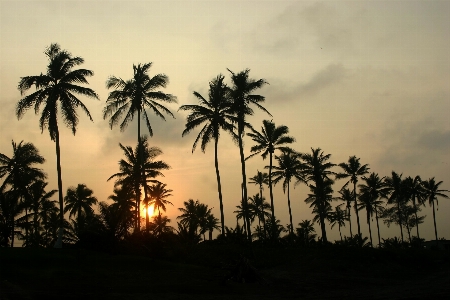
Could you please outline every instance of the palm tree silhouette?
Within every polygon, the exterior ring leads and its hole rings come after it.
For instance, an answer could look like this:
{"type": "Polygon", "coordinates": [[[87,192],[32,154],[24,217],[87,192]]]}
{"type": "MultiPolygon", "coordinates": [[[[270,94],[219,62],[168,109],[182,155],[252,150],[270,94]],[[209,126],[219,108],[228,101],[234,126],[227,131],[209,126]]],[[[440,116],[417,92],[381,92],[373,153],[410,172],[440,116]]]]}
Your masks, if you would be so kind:
{"type": "MultiPolygon", "coordinates": [[[[251,104],[271,115],[260,103],[265,101],[265,97],[259,95],[251,94],[256,90],[268,83],[264,79],[254,80],[249,78],[250,69],[246,69],[238,73],[237,74],[228,69],[231,74],[231,78],[233,86],[230,91],[230,95],[232,100],[232,108],[237,117],[236,121],[238,126],[238,143],[240,154],[242,177],[242,197],[244,205],[246,204],[248,196],[247,191],[246,180],[245,160],[243,144],[243,138],[245,126],[250,126],[246,121],[246,115],[253,115],[253,111],[249,104],[251,104]]],[[[250,229],[250,223],[246,221],[247,225],[247,234],[248,240],[251,240],[250,229]]]]}
{"type": "Polygon", "coordinates": [[[250,151],[252,154],[245,159],[247,159],[251,157],[260,153],[264,160],[269,154],[269,188],[271,204],[272,216],[272,221],[275,221],[274,206],[273,194],[272,187],[272,175],[273,155],[276,149],[283,150],[290,149],[284,145],[293,143],[295,140],[293,137],[287,136],[289,130],[287,126],[283,125],[276,127],[275,123],[271,121],[267,120],[263,120],[263,125],[260,133],[252,128],[251,129],[252,132],[246,134],[251,137],[253,141],[257,143],[257,144],[251,147],[250,151]]]}
{"type": "Polygon", "coordinates": [[[232,124],[235,120],[231,106],[231,102],[229,96],[229,89],[223,81],[225,77],[220,74],[209,83],[209,96],[207,100],[197,92],[193,93],[198,99],[201,105],[182,105],[178,110],[191,111],[190,115],[187,117],[187,121],[182,136],[186,135],[199,126],[203,126],[196,139],[193,145],[192,151],[193,153],[199,141],[201,141],[201,150],[205,153],[206,145],[214,138],[214,144],[215,166],[221,217],[221,226],[222,234],[225,234],[222,192],[218,162],[218,142],[220,134],[220,129],[229,132],[236,140],[237,136],[234,131],[235,126],[232,124]]]}
{"type": "Polygon", "coordinates": [[[77,216],[77,222],[80,227],[82,227],[81,217],[83,212],[86,214],[93,213],[93,209],[92,206],[98,202],[97,198],[93,195],[93,191],[84,184],[78,184],[77,187],[68,187],[66,195],[64,198],[65,206],[64,211],[65,213],[69,212],[69,219],[72,215],[77,216]]]}
{"type": "Polygon", "coordinates": [[[447,199],[450,197],[447,195],[443,193],[446,192],[450,192],[449,190],[439,189],[441,184],[444,182],[442,181],[436,182],[434,177],[422,182],[424,190],[424,193],[425,199],[428,199],[429,205],[432,206],[433,210],[433,219],[435,232],[436,246],[438,246],[438,239],[436,221],[435,204],[435,200],[438,206],[438,198],[436,197],[442,197],[447,199]]]}
{"type": "Polygon", "coordinates": [[[232,212],[236,214],[236,220],[238,221],[241,219],[243,219],[244,224],[243,228],[247,235],[247,237],[253,235],[249,231],[254,220],[257,215],[256,211],[255,211],[253,206],[251,204],[251,198],[250,198],[246,200],[248,201],[244,201],[241,199],[241,204],[236,206],[237,210],[236,210],[232,212]]]}
{"type": "Polygon", "coordinates": [[[214,229],[220,229],[222,228],[218,225],[219,223],[219,219],[217,218],[212,214],[208,214],[205,221],[205,228],[209,233],[209,240],[212,240],[212,236],[214,229]]]}
{"type": "MultiPolygon", "coordinates": [[[[31,143],[24,143],[24,145],[22,140],[18,145],[12,140],[13,154],[11,158],[0,152],[0,178],[4,178],[2,185],[0,187],[0,192],[4,192],[7,186],[11,189],[10,197],[7,198],[12,200],[13,206],[21,205],[25,208],[26,232],[26,240],[28,237],[28,230],[29,226],[28,219],[28,206],[23,206],[24,202],[28,199],[27,191],[27,187],[35,181],[46,179],[46,174],[40,169],[35,167],[36,164],[42,164],[46,161],[39,153],[38,149],[31,143]],[[13,196],[17,198],[13,200],[11,197],[13,196]]],[[[12,245],[14,242],[14,219],[10,219],[11,233],[12,245]]],[[[14,217],[13,213],[10,217],[14,217]]]]}
{"type": "Polygon", "coordinates": [[[152,230],[156,236],[160,236],[164,233],[168,233],[173,232],[174,228],[171,226],[167,224],[169,224],[171,220],[166,216],[161,216],[163,215],[159,214],[152,217],[153,221],[151,222],[150,227],[152,227],[152,230]]]}
{"type": "Polygon", "coordinates": [[[298,224],[300,227],[296,228],[297,235],[302,243],[306,246],[312,241],[314,240],[316,236],[314,226],[313,228],[313,224],[314,223],[309,220],[301,220],[303,221],[298,224]]]}
{"type": "Polygon", "coordinates": [[[354,156],[350,156],[348,162],[349,163],[340,163],[339,165],[344,171],[343,173],[339,173],[336,175],[336,179],[350,178],[344,186],[344,187],[348,185],[348,183],[353,183],[354,208],[357,217],[358,233],[361,236],[360,224],[358,211],[357,206],[357,200],[356,186],[358,181],[358,177],[367,174],[369,169],[367,164],[363,165],[358,161],[361,159],[354,156]]]}
{"type": "Polygon", "coordinates": [[[114,203],[110,205],[114,208],[110,208],[121,218],[123,224],[127,225],[127,232],[129,227],[135,224],[135,220],[136,214],[134,213],[136,210],[136,202],[134,201],[135,197],[134,188],[120,185],[119,185],[114,188],[114,194],[111,195],[107,198],[114,201],[114,203]]]}
{"type": "MultiPolygon", "coordinates": [[[[138,136],[138,145],[143,143],[140,131],[141,125],[141,113],[143,114],[150,137],[153,136],[153,130],[146,109],[147,108],[154,112],[161,119],[165,120],[164,113],[174,117],[171,111],[159,102],[170,103],[177,103],[176,97],[170,94],[166,94],[160,91],[155,90],[159,88],[165,88],[169,80],[165,74],[160,74],[150,77],[148,73],[152,63],[133,65],[133,78],[127,81],[115,76],[110,76],[106,82],[107,89],[115,89],[109,94],[103,113],[103,119],[110,117],[109,122],[110,128],[120,123],[120,130],[124,131],[128,124],[133,120],[137,112],[138,126],[137,134],[138,136]],[[123,116],[122,123],[120,121],[123,116]]],[[[144,153],[138,153],[138,162],[137,166],[140,172],[144,172],[144,153]]],[[[136,188],[136,195],[137,199],[141,199],[140,189],[136,188]]],[[[138,200],[137,210],[140,209],[138,200]]],[[[143,178],[146,175],[142,174],[143,178]]]]}
{"type": "MultiPolygon", "coordinates": [[[[262,198],[261,198],[260,194],[256,194],[252,197],[248,197],[250,202],[249,207],[250,211],[253,211],[258,218],[259,231],[261,228],[261,222],[263,225],[264,235],[264,239],[267,235],[266,226],[265,227],[266,222],[266,218],[270,218],[271,214],[267,212],[271,208],[270,204],[266,202],[264,197],[262,198]]],[[[259,232],[259,235],[261,235],[261,232],[259,232]]]]}
{"type": "Polygon", "coordinates": [[[126,158],[119,161],[119,166],[120,172],[114,174],[107,179],[107,181],[116,178],[115,186],[121,186],[125,188],[133,188],[136,199],[135,222],[135,230],[139,230],[140,208],[140,187],[142,186],[146,187],[147,182],[158,182],[157,180],[151,179],[163,175],[160,170],[166,170],[170,168],[168,164],[160,160],[156,161],[155,158],[163,152],[157,147],[148,147],[147,139],[144,135],[140,140],[134,151],[132,147],[119,144],[126,158]]]}
{"type": "Polygon", "coordinates": [[[161,208],[165,213],[166,209],[166,205],[168,204],[173,205],[171,202],[166,199],[167,198],[173,195],[169,194],[174,190],[168,189],[166,189],[167,184],[164,184],[160,182],[159,182],[150,187],[150,194],[151,200],[149,203],[150,205],[154,205],[155,209],[158,209],[158,214],[161,215],[161,208]]]}
{"type": "Polygon", "coordinates": [[[341,227],[345,226],[345,221],[348,220],[348,217],[345,211],[341,210],[342,209],[338,206],[336,206],[334,211],[330,213],[329,218],[329,220],[331,224],[331,230],[337,223],[338,227],[341,241],[343,241],[341,231],[341,227]]]}
{"type": "Polygon", "coordinates": [[[392,170],[392,177],[385,177],[385,182],[387,186],[390,193],[388,197],[388,204],[393,204],[396,208],[396,212],[401,233],[401,241],[404,242],[403,234],[403,230],[402,226],[404,225],[402,221],[402,207],[408,200],[407,190],[405,182],[402,178],[402,174],[398,174],[392,170]]]}
{"type": "Polygon", "coordinates": [[[420,241],[419,228],[419,222],[420,218],[417,216],[417,212],[419,209],[417,205],[418,204],[420,205],[424,205],[426,199],[424,199],[424,191],[421,178],[420,176],[416,176],[413,178],[409,176],[404,179],[406,180],[405,181],[406,187],[409,192],[411,201],[413,205],[416,224],[415,225],[416,227],[417,237],[420,241]],[[417,200],[417,204],[416,203],[417,200]]]}
{"type": "Polygon", "coordinates": [[[319,148],[315,149],[311,148],[312,152],[311,154],[300,154],[303,161],[303,179],[305,183],[312,181],[316,184],[314,185],[308,184],[312,193],[308,195],[308,198],[304,201],[307,203],[311,203],[311,207],[315,208],[313,211],[319,219],[321,227],[323,241],[327,242],[325,223],[325,218],[327,217],[327,213],[331,210],[330,201],[334,199],[331,194],[333,192],[332,185],[335,182],[328,176],[336,174],[329,170],[336,165],[328,161],[331,155],[331,154],[324,155],[323,151],[319,148]]]}
{"type": "Polygon", "coordinates": [[[19,120],[23,116],[25,112],[33,106],[37,115],[42,104],[45,104],[39,121],[40,130],[43,132],[45,128],[48,128],[51,140],[55,141],[56,147],[59,200],[60,208],[60,228],[57,242],[54,247],[61,248],[64,222],[62,180],[61,168],[60,141],[58,122],[58,111],[61,113],[64,124],[71,129],[74,136],[79,121],[76,108],[80,107],[92,122],[92,118],[88,109],[76,96],[76,94],[96,99],[98,99],[98,95],[91,89],[76,84],[88,84],[86,77],[94,75],[92,71],[85,69],[72,69],[85,61],[80,57],[73,57],[67,50],[62,50],[58,44],[51,44],[44,52],[49,61],[46,74],[42,74],[35,76],[31,76],[21,77],[18,87],[22,95],[34,85],[37,91],[19,100],[16,110],[16,114],[19,120]]]}
{"type": "MultiPolygon", "coordinates": [[[[290,183],[292,178],[296,178],[297,182],[304,181],[302,177],[301,172],[303,168],[300,159],[300,154],[296,153],[292,151],[287,151],[284,149],[283,153],[279,156],[274,157],[278,161],[278,166],[273,166],[274,172],[272,172],[273,180],[274,184],[276,184],[282,180],[283,180],[283,192],[286,193],[287,188],[287,193],[288,205],[290,220],[290,233],[293,234],[293,227],[291,207],[290,200],[290,183]]],[[[274,216],[273,207],[272,205],[272,216],[274,216]]]]}
{"type": "MultiPolygon", "coordinates": [[[[352,231],[351,214],[351,205],[352,201],[354,201],[353,191],[349,190],[347,187],[343,187],[342,189],[337,192],[341,195],[335,199],[344,201],[344,202],[346,205],[346,209],[347,219],[349,223],[350,231],[350,237],[353,237],[352,231]]],[[[341,205],[343,204],[339,204],[339,206],[341,205]]]]}
{"type": "Polygon", "coordinates": [[[248,183],[254,184],[259,186],[260,195],[259,195],[261,200],[263,197],[262,193],[263,191],[263,186],[264,184],[268,185],[269,183],[269,177],[268,173],[264,173],[257,170],[257,174],[251,178],[250,177],[250,181],[248,183]]]}

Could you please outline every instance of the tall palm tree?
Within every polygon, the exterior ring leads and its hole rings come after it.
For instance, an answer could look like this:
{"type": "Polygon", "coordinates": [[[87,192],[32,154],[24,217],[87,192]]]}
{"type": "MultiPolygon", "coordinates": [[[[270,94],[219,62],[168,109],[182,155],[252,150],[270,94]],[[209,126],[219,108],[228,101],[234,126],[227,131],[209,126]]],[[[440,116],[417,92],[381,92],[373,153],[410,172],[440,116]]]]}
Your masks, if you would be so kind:
{"type": "Polygon", "coordinates": [[[237,136],[234,131],[235,127],[233,123],[235,120],[231,106],[231,102],[229,96],[229,89],[223,81],[225,77],[220,74],[209,83],[209,94],[208,100],[197,92],[193,93],[198,99],[201,105],[182,105],[178,110],[191,111],[190,115],[188,116],[182,136],[186,135],[199,126],[203,126],[196,139],[193,145],[192,151],[193,153],[199,141],[201,141],[201,150],[205,153],[206,145],[214,138],[214,144],[215,166],[221,217],[221,224],[222,236],[225,232],[222,192],[218,162],[218,142],[220,134],[220,129],[229,132],[236,140],[237,136]]]}
{"type": "Polygon", "coordinates": [[[417,238],[420,239],[419,230],[419,222],[420,218],[417,216],[417,212],[419,209],[417,205],[418,204],[423,205],[426,199],[424,199],[424,191],[421,178],[420,176],[416,176],[413,178],[409,176],[405,179],[406,188],[410,191],[409,192],[410,198],[412,202],[413,205],[415,218],[414,219],[416,222],[415,227],[416,225],[417,238]]]}
{"type": "Polygon", "coordinates": [[[292,144],[295,140],[294,138],[287,135],[289,131],[288,126],[282,125],[277,127],[274,122],[267,120],[263,120],[263,125],[260,133],[252,128],[251,129],[252,132],[246,134],[251,137],[254,142],[256,142],[256,145],[252,146],[250,150],[252,154],[245,159],[247,159],[261,153],[262,158],[266,159],[267,155],[269,155],[269,188],[271,204],[272,216],[272,221],[275,220],[274,207],[273,195],[272,186],[272,175],[273,155],[276,149],[285,150],[289,149],[285,144],[292,144]]]}
{"type": "Polygon", "coordinates": [[[327,238],[325,223],[325,219],[329,219],[330,213],[332,212],[332,208],[330,202],[335,199],[332,195],[333,191],[332,186],[333,180],[326,178],[324,180],[320,181],[315,185],[309,184],[309,187],[311,192],[305,200],[305,203],[310,204],[310,207],[313,208],[312,214],[315,214],[313,221],[319,223],[321,227],[322,236],[322,240],[325,244],[328,241],[327,238]]]}
{"type": "Polygon", "coordinates": [[[348,217],[345,211],[341,210],[342,209],[338,206],[336,206],[334,211],[330,214],[329,219],[329,220],[331,224],[331,229],[336,225],[338,225],[339,232],[341,241],[342,241],[341,227],[345,226],[345,222],[348,218],[348,217]]]}
{"type": "Polygon", "coordinates": [[[350,178],[344,186],[348,186],[348,183],[353,183],[354,208],[357,218],[358,231],[358,235],[361,236],[360,224],[358,211],[357,206],[357,200],[356,186],[358,181],[358,177],[362,176],[368,173],[369,168],[367,164],[363,165],[358,161],[361,159],[354,156],[350,156],[348,162],[349,163],[340,163],[339,166],[343,169],[344,173],[339,173],[336,175],[336,179],[350,178]]]}
{"type": "Polygon", "coordinates": [[[331,195],[333,191],[332,188],[333,180],[329,177],[336,174],[330,169],[336,165],[328,161],[330,160],[331,154],[324,154],[320,148],[315,149],[311,148],[312,152],[311,154],[301,154],[303,171],[302,170],[303,180],[310,188],[312,194],[309,194],[305,202],[311,203],[311,207],[315,207],[318,218],[319,217],[321,228],[323,241],[327,242],[325,223],[326,214],[331,207],[329,202],[334,199],[331,195]],[[315,185],[309,184],[307,183],[313,181],[315,185]]]}
{"type": "Polygon", "coordinates": [[[439,189],[441,184],[444,182],[442,181],[436,182],[434,177],[422,182],[424,190],[424,195],[427,200],[428,198],[429,205],[432,206],[433,210],[433,219],[435,232],[436,246],[438,246],[438,239],[436,222],[435,205],[435,200],[438,206],[438,197],[442,197],[447,199],[450,197],[447,195],[443,193],[448,192],[450,192],[449,190],[439,189]]]}
{"type": "Polygon", "coordinates": [[[157,147],[149,147],[146,136],[141,137],[140,141],[134,150],[132,147],[119,144],[125,155],[125,159],[121,159],[119,162],[120,173],[116,173],[109,177],[107,181],[108,181],[116,177],[115,186],[121,186],[128,189],[134,189],[134,193],[136,198],[135,221],[135,230],[139,230],[140,210],[140,198],[141,194],[140,189],[141,186],[146,187],[147,182],[158,182],[158,181],[150,178],[155,178],[158,176],[163,176],[161,171],[171,168],[168,164],[160,160],[154,160],[163,152],[157,147]]]}
{"type": "Polygon", "coordinates": [[[35,76],[31,76],[21,77],[18,87],[22,95],[33,86],[36,86],[36,91],[25,97],[20,100],[17,105],[16,112],[18,119],[22,118],[25,112],[33,106],[37,115],[42,104],[45,104],[39,121],[40,130],[43,132],[45,128],[48,128],[51,140],[55,141],[56,149],[58,184],[60,211],[60,226],[58,238],[55,248],[62,248],[62,239],[64,220],[62,177],[61,171],[60,138],[58,123],[58,116],[60,112],[64,124],[71,129],[74,136],[79,120],[76,108],[80,107],[92,122],[90,113],[86,106],[77,98],[76,94],[92,98],[98,99],[98,95],[91,89],[76,84],[89,84],[85,78],[93,75],[92,71],[85,69],[78,69],[74,70],[73,68],[83,63],[84,59],[80,57],[73,57],[67,50],[62,50],[58,44],[51,44],[44,52],[49,61],[46,73],[35,76]]]}
{"type": "MultiPolygon", "coordinates": [[[[350,231],[350,237],[353,237],[352,231],[351,214],[351,205],[352,201],[354,201],[353,191],[345,187],[343,187],[342,189],[337,192],[341,195],[336,198],[336,199],[344,201],[343,205],[344,204],[346,204],[346,209],[347,219],[349,223],[350,231]]],[[[343,204],[339,204],[339,206],[341,205],[343,204]]]]}
{"type": "MultiPolygon", "coordinates": [[[[246,69],[238,73],[235,73],[228,69],[231,74],[231,80],[233,85],[230,91],[230,95],[232,100],[232,105],[233,111],[236,115],[237,119],[236,119],[238,127],[238,143],[241,163],[242,181],[242,203],[246,203],[248,198],[247,189],[247,183],[245,165],[245,160],[243,144],[244,129],[248,124],[246,121],[246,116],[254,113],[250,105],[251,104],[271,115],[260,103],[265,101],[265,96],[251,94],[256,90],[268,83],[263,79],[256,80],[248,78],[250,70],[246,69]]],[[[250,225],[247,221],[247,227],[248,240],[251,240],[250,229],[250,225]]]]}
{"type": "MultiPolygon", "coordinates": [[[[165,74],[160,74],[150,77],[148,73],[152,63],[133,65],[133,78],[126,81],[119,77],[111,76],[106,80],[106,88],[115,90],[109,93],[103,113],[103,119],[110,117],[109,124],[111,128],[119,123],[121,131],[124,131],[128,124],[133,120],[137,112],[138,127],[137,131],[138,139],[138,145],[141,144],[141,114],[143,114],[150,137],[154,135],[146,108],[150,109],[161,119],[165,120],[164,113],[174,117],[171,111],[159,102],[168,103],[177,103],[176,97],[170,94],[166,94],[156,89],[167,87],[169,79],[165,74]],[[122,123],[120,121],[123,117],[122,123]]],[[[138,153],[138,162],[137,166],[140,172],[143,173],[144,153],[138,153]]],[[[136,189],[137,193],[136,195],[139,200],[141,196],[140,189],[136,189]]]]}
{"type": "Polygon", "coordinates": [[[65,213],[69,212],[69,219],[72,215],[77,217],[78,226],[82,226],[81,221],[81,217],[83,212],[86,214],[93,213],[93,205],[97,204],[98,200],[93,194],[93,190],[89,189],[85,184],[78,184],[77,187],[69,187],[67,190],[66,196],[64,197],[65,205],[64,211],[65,213]]]}
{"type": "Polygon", "coordinates": [[[392,172],[392,177],[385,177],[385,182],[389,190],[388,203],[394,205],[396,215],[397,213],[398,222],[401,232],[401,241],[404,242],[403,235],[403,224],[404,226],[402,215],[402,207],[404,207],[406,203],[409,199],[409,191],[407,188],[405,180],[401,178],[403,174],[399,174],[393,171],[392,172]]]}
{"type": "MultiPolygon", "coordinates": [[[[29,185],[36,181],[45,179],[46,175],[43,171],[35,166],[37,164],[42,164],[46,161],[39,153],[38,149],[31,143],[24,143],[21,141],[18,145],[12,140],[13,154],[11,158],[0,152],[0,178],[4,178],[2,185],[0,187],[0,192],[3,192],[8,186],[11,191],[10,196],[14,195],[16,199],[9,197],[12,201],[12,205],[18,205],[25,202],[28,198],[27,189],[29,185]]],[[[28,206],[24,206],[26,215],[26,238],[28,238],[28,206]]],[[[9,220],[12,227],[12,232],[14,229],[14,219],[9,220]]],[[[14,241],[14,235],[12,235],[12,244],[14,241]]]]}
{"type": "MultiPolygon", "coordinates": [[[[379,176],[377,173],[372,172],[368,177],[364,176],[363,175],[362,179],[365,183],[359,185],[360,190],[362,198],[360,198],[360,209],[365,208],[367,213],[371,216],[375,213],[377,228],[379,247],[381,247],[381,243],[379,225],[379,213],[383,211],[383,201],[379,198],[388,198],[389,188],[384,181],[385,177],[381,178],[379,176]]],[[[373,246],[372,237],[370,237],[371,241],[371,246],[373,246]]],[[[369,230],[370,228],[370,222],[369,224],[369,230]]],[[[369,215],[366,217],[369,218],[369,215]]]]}
{"type": "MultiPolygon", "coordinates": [[[[285,194],[287,189],[287,195],[288,205],[290,220],[290,233],[293,234],[293,227],[291,207],[290,200],[290,183],[293,178],[297,178],[297,182],[304,181],[302,177],[301,172],[303,168],[300,159],[300,154],[296,153],[292,151],[283,151],[282,155],[274,157],[278,161],[278,166],[273,166],[274,172],[272,172],[273,180],[274,184],[276,184],[282,180],[283,180],[283,191],[285,194]]],[[[272,217],[274,217],[273,206],[272,207],[272,217]]]]}

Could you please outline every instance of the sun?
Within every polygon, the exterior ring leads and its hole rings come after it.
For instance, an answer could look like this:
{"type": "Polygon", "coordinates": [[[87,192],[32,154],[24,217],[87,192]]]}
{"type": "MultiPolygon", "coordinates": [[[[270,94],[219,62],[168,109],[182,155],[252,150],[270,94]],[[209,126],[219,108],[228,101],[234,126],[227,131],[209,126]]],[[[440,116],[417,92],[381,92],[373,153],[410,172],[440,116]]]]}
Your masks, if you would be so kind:
{"type": "MultiPolygon", "coordinates": [[[[154,211],[154,206],[152,205],[148,207],[148,216],[151,217],[154,215],[155,209],[154,211]]],[[[142,210],[142,214],[145,218],[146,210],[145,205],[142,210]]]]}

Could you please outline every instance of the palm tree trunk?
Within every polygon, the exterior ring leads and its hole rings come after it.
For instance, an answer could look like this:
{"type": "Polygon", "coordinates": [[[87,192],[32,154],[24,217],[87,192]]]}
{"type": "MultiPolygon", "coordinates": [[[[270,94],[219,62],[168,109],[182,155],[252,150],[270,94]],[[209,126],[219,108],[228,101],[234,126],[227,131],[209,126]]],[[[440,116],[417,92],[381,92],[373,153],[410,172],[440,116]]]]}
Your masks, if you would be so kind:
{"type": "Polygon", "coordinates": [[[272,226],[275,224],[274,205],[273,195],[272,180],[272,153],[270,153],[269,171],[269,187],[271,204],[272,222],[274,223],[272,226]]]}
{"type": "Polygon", "coordinates": [[[367,213],[367,222],[369,229],[370,242],[372,249],[373,247],[372,234],[371,229],[370,218],[370,214],[368,210],[367,213]]]}
{"type": "Polygon", "coordinates": [[[341,243],[343,241],[341,231],[341,226],[339,222],[338,221],[338,226],[340,237],[341,243]]]}
{"type": "Polygon", "coordinates": [[[417,214],[417,209],[415,199],[415,195],[413,195],[413,204],[415,217],[416,225],[417,237],[420,241],[419,229],[419,226],[417,214]]]}
{"type": "Polygon", "coordinates": [[[397,202],[398,206],[397,204],[398,214],[398,218],[401,234],[401,240],[403,244],[404,241],[402,226],[402,222],[401,213],[400,203],[399,201],[397,202]]]}
{"type": "Polygon", "coordinates": [[[57,241],[56,242],[54,246],[54,248],[62,248],[62,238],[63,234],[64,218],[64,214],[63,210],[64,206],[63,199],[62,176],[61,168],[60,153],[60,149],[59,130],[57,125],[56,123],[55,138],[56,148],[57,168],[58,186],[58,190],[60,209],[60,216],[59,221],[60,221],[57,241]]]}
{"type": "Polygon", "coordinates": [[[437,249],[439,249],[438,242],[437,228],[436,224],[435,211],[435,206],[434,201],[432,201],[433,213],[434,230],[435,232],[436,245],[437,249]]]}
{"type": "Polygon", "coordinates": [[[220,174],[218,164],[218,138],[216,134],[215,141],[215,163],[216,175],[218,187],[219,202],[220,206],[221,222],[221,231],[222,235],[225,235],[224,222],[223,202],[222,195],[221,185],[220,174]]]}
{"type": "MultiPolygon", "coordinates": [[[[243,140],[242,142],[243,129],[244,123],[243,125],[244,120],[243,116],[239,118],[240,120],[238,126],[238,139],[240,155],[241,164],[242,178],[242,193],[243,205],[246,207],[243,207],[246,212],[247,210],[247,192],[246,181],[245,160],[243,148],[243,140]]],[[[246,220],[247,236],[249,241],[251,241],[250,224],[249,220],[246,220]]],[[[244,218],[246,219],[249,217],[245,213],[244,218]]]]}
{"type": "Polygon", "coordinates": [[[348,213],[348,217],[350,232],[351,237],[353,236],[352,233],[352,229],[351,214],[351,203],[348,203],[347,209],[348,213]]]}
{"type": "Polygon", "coordinates": [[[354,207],[357,218],[358,235],[361,237],[360,223],[359,216],[357,208],[357,204],[356,187],[356,181],[352,183],[354,183],[354,207]]]}
{"type": "Polygon", "coordinates": [[[266,239],[267,235],[266,224],[264,214],[264,207],[263,203],[264,204],[262,192],[263,188],[262,189],[262,184],[261,182],[260,189],[260,197],[262,205],[261,208],[262,217],[263,223],[264,236],[266,239]]]}
{"type": "Polygon", "coordinates": [[[379,223],[378,219],[377,210],[375,209],[376,220],[377,226],[378,239],[379,243],[379,247],[381,247],[380,231],[379,227],[379,223]]]}
{"type": "Polygon", "coordinates": [[[290,233],[293,234],[293,225],[291,209],[290,200],[290,186],[288,182],[288,194],[287,192],[288,200],[288,204],[290,220],[290,233]]]}
{"type": "MultiPolygon", "coordinates": [[[[140,232],[140,197],[141,199],[140,183],[141,179],[137,177],[136,196],[136,224],[135,231],[140,232]]],[[[140,128],[140,109],[138,109],[138,157],[139,155],[138,161],[139,159],[138,164],[140,169],[138,173],[139,177],[143,171],[142,165],[143,163],[143,150],[141,145],[140,128]]]]}

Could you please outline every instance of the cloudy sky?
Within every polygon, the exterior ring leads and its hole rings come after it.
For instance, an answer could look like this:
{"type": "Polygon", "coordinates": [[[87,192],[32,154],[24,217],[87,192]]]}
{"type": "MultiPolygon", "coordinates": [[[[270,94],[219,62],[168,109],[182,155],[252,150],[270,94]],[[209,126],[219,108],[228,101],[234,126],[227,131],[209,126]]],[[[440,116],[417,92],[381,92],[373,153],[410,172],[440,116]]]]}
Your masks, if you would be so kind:
{"type": "MultiPolygon", "coordinates": [[[[169,106],[177,118],[164,121],[153,117],[154,136],[150,140],[150,145],[160,147],[165,153],[160,157],[173,167],[160,180],[173,189],[172,206],[166,212],[174,222],[182,203],[192,197],[213,207],[213,212],[219,216],[212,143],[205,152],[190,152],[197,132],[182,138],[186,114],[177,112],[179,105],[196,103],[193,90],[206,96],[209,81],[221,72],[229,79],[227,68],[237,73],[249,67],[251,79],[263,78],[270,83],[258,92],[266,97],[265,107],[274,117],[258,112],[249,120],[258,129],[264,120],[272,118],[276,125],[287,125],[296,141],[292,148],[304,153],[320,146],[336,165],[355,155],[381,176],[389,176],[393,170],[406,176],[436,177],[444,189],[450,189],[450,1],[214,1],[8,1],[0,0],[0,153],[12,155],[11,140],[32,142],[48,160],[43,167],[47,173],[50,187],[57,189],[55,147],[46,130],[42,135],[38,126],[38,118],[31,109],[19,122],[15,116],[15,106],[21,96],[17,88],[20,77],[39,74],[46,71],[47,60],[43,52],[51,43],[58,43],[74,55],[86,59],[82,67],[95,71],[89,86],[99,94],[100,100],[82,99],[94,118],[92,123],[80,112],[80,124],[74,137],[68,128],[61,128],[62,173],[64,190],[81,182],[93,189],[99,200],[106,201],[113,189],[113,182],[106,182],[107,178],[118,171],[118,161],[123,157],[118,143],[135,147],[137,132],[136,119],[123,133],[116,127],[111,130],[101,114],[109,92],[104,86],[109,75],[131,79],[133,64],[153,62],[149,75],[164,73],[171,79],[165,92],[178,96],[178,104],[169,106]]],[[[240,168],[238,147],[224,133],[219,143],[219,163],[223,182],[226,225],[234,227],[235,219],[233,213],[240,197],[240,168]]],[[[310,208],[304,202],[309,189],[299,184],[291,194],[294,224],[312,217],[310,208]]],[[[450,238],[450,201],[441,199],[437,216],[439,237],[450,238]]],[[[287,200],[280,186],[275,186],[275,213],[284,225],[288,223],[287,200]]],[[[428,239],[433,237],[432,209],[428,206],[421,211],[426,216],[421,235],[428,239]]],[[[269,163],[258,156],[248,161],[246,174],[250,177],[269,163]]],[[[381,225],[383,237],[400,235],[398,227],[381,225]]],[[[327,226],[331,240],[339,238],[337,227],[332,230],[327,226]]],[[[244,152],[248,155],[253,141],[246,139],[244,152]]],[[[258,188],[249,184],[249,195],[257,194],[258,188]]],[[[362,221],[362,231],[368,236],[367,225],[362,221]]],[[[337,181],[335,191],[345,183],[337,181]]],[[[342,230],[348,235],[348,226],[342,230]]]]}

